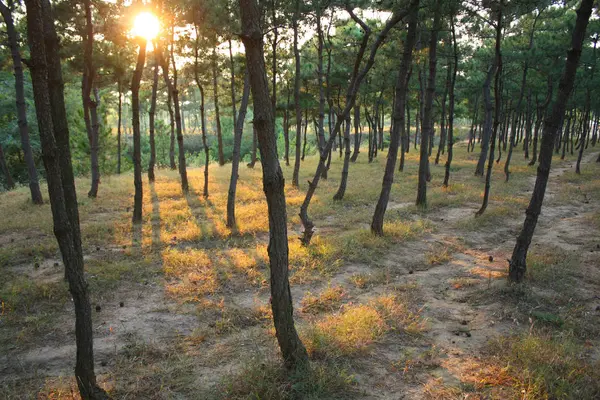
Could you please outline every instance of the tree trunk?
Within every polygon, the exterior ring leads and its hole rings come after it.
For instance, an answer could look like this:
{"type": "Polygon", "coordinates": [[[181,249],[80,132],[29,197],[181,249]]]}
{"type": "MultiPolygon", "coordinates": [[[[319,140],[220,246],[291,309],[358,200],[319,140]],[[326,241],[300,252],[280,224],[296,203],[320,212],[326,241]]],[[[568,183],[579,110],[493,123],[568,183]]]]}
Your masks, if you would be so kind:
{"type": "Polygon", "coordinates": [[[323,51],[324,37],[321,23],[322,11],[320,1],[317,5],[316,15],[317,33],[317,83],[319,90],[318,122],[318,142],[319,152],[321,152],[325,146],[324,125],[325,103],[325,92],[323,84],[323,51]]]}
{"type": "Polygon", "coordinates": [[[122,95],[123,97],[122,88],[121,78],[119,75],[118,80],[118,113],[117,136],[117,174],[121,174],[121,138],[122,130],[121,132],[122,124],[122,95]]]}
{"type": "Polygon", "coordinates": [[[194,22],[196,37],[194,49],[195,53],[194,73],[194,77],[200,93],[200,107],[201,121],[202,141],[205,155],[204,178],[203,196],[208,199],[209,193],[209,176],[210,150],[207,141],[205,109],[205,97],[204,86],[203,86],[199,76],[199,44],[198,42],[199,38],[198,25],[194,22]]]}
{"type": "Polygon", "coordinates": [[[351,162],[355,162],[360,152],[361,137],[360,132],[360,105],[361,104],[357,103],[354,108],[354,148],[353,153],[350,160],[351,162]]]}
{"type": "Polygon", "coordinates": [[[159,67],[157,59],[155,54],[154,61],[153,80],[151,96],[151,102],[149,112],[149,132],[150,152],[150,156],[148,168],[148,176],[149,182],[155,182],[155,175],[154,171],[156,160],[155,130],[155,114],[156,110],[157,96],[159,72],[159,67]]]}
{"type": "Polygon", "coordinates": [[[159,59],[159,63],[163,71],[164,79],[173,100],[177,138],[179,156],[178,154],[179,170],[182,190],[184,194],[187,194],[189,190],[187,175],[186,163],[181,118],[179,99],[179,93],[177,87],[177,71],[175,61],[173,48],[174,44],[172,38],[171,57],[171,63],[173,70],[173,78],[172,82],[168,74],[168,62],[163,57],[162,52],[158,46],[155,52],[159,59]]]}
{"type": "Polygon", "coordinates": [[[75,308],[75,327],[77,354],[75,372],[77,384],[82,398],[87,400],[108,399],[108,395],[97,386],[94,370],[93,341],[91,310],[83,268],[83,255],[81,246],[77,203],[68,142],[69,136],[64,105],[63,83],[58,50],[58,37],[55,31],[50,1],[26,0],[28,34],[32,68],[31,73],[43,157],[47,175],[49,195],[52,211],[55,235],[62,255],[67,279],[75,308]]]}
{"type": "Polygon", "coordinates": [[[567,101],[572,91],[576,72],[581,54],[587,26],[592,10],[593,0],[582,0],[580,7],[577,11],[577,19],[573,30],[571,46],[567,53],[567,60],[559,86],[559,91],[551,113],[545,118],[539,157],[539,163],[536,181],[532,197],[526,212],[526,216],[523,227],[517,239],[509,265],[509,280],[513,282],[522,282],[526,271],[526,261],[528,249],[536,226],[543,202],[551,165],[554,143],[560,124],[561,119],[564,115],[567,101]]]}
{"type": "Polygon", "coordinates": [[[437,38],[440,27],[441,15],[440,5],[435,5],[433,28],[430,34],[429,55],[429,73],[425,101],[423,119],[423,124],[421,137],[420,156],[418,175],[418,191],[416,205],[425,208],[427,205],[427,183],[429,176],[429,141],[433,132],[433,99],[435,95],[435,86],[436,68],[437,60],[436,56],[437,48],[437,38]]]}
{"type": "Polygon", "coordinates": [[[382,185],[382,189],[376,206],[371,225],[371,231],[378,235],[383,235],[383,222],[392,186],[400,138],[404,136],[405,125],[404,122],[409,72],[412,61],[412,52],[416,38],[418,11],[418,1],[416,1],[412,10],[409,16],[409,24],[402,57],[395,89],[395,100],[393,116],[393,128],[390,134],[390,143],[382,185]]]}
{"type": "Polygon", "coordinates": [[[299,175],[301,156],[301,143],[302,115],[300,100],[300,82],[301,76],[300,55],[298,41],[298,21],[300,14],[300,0],[296,0],[295,5],[295,12],[293,20],[293,48],[295,63],[294,88],[294,100],[296,123],[295,159],[292,182],[292,186],[297,187],[299,186],[299,175]]]}
{"type": "Polygon", "coordinates": [[[455,98],[455,88],[458,66],[458,47],[456,39],[456,35],[454,19],[455,15],[451,15],[451,28],[453,48],[453,71],[449,91],[449,111],[447,132],[448,148],[447,160],[445,164],[445,173],[443,186],[447,187],[449,182],[450,170],[453,157],[453,147],[454,143],[453,130],[454,120],[455,98]]]}
{"type": "Polygon", "coordinates": [[[373,65],[377,51],[383,42],[390,30],[408,14],[416,0],[413,0],[407,9],[403,9],[394,13],[387,22],[371,46],[369,57],[361,70],[360,66],[366,50],[371,31],[367,24],[366,24],[355,15],[348,4],[346,10],[354,21],[358,23],[365,32],[357,55],[355,61],[351,77],[350,83],[347,90],[345,108],[339,115],[333,130],[323,152],[321,152],[317,169],[313,177],[313,181],[309,181],[309,187],[300,209],[300,218],[304,228],[304,232],[301,241],[306,247],[309,244],[313,234],[314,223],[310,219],[308,215],[308,208],[324,169],[326,161],[336,137],[339,134],[342,122],[349,114],[355,103],[358,91],[363,80],[373,65]]]}
{"type": "Polygon", "coordinates": [[[446,83],[444,93],[442,97],[441,111],[440,124],[440,140],[438,146],[438,150],[435,159],[435,165],[438,165],[441,154],[444,152],[446,143],[446,136],[447,132],[446,121],[446,102],[451,82],[451,73],[452,69],[450,65],[450,61],[448,58],[447,70],[446,83]]]}
{"type": "Polygon", "coordinates": [[[302,148],[301,161],[304,161],[306,151],[307,141],[308,118],[308,112],[306,112],[304,118],[303,137],[303,143],[302,148]]]}
{"type": "Polygon", "coordinates": [[[98,102],[98,98],[92,99],[91,95],[94,84],[96,72],[93,62],[93,53],[94,33],[92,19],[91,3],[90,0],[84,0],[84,5],[86,22],[84,39],[82,92],[82,98],[84,113],[84,117],[90,149],[91,169],[91,187],[87,197],[96,198],[100,179],[98,152],[99,150],[99,127],[97,111],[98,102]]]}
{"type": "Polygon", "coordinates": [[[483,87],[483,94],[485,111],[484,118],[483,129],[480,129],[480,142],[481,148],[478,163],[476,167],[475,174],[477,176],[483,176],[485,165],[489,149],[490,139],[492,133],[493,109],[490,92],[491,80],[497,67],[496,65],[492,65],[488,70],[486,78],[483,87]]]}
{"type": "Polygon", "coordinates": [[[218,86],[218,82],[217,61],[216,48],[213,48],[212,63],[213,87],[213,94],[215,111],[216,129],[217,133],[218,153],[218,162],[221,167],[225,164],[223,148],[222,135],[220,116],[219,101],[218,86]]]}
{"type": "Polygon", "coordinates": [[[170,91],[168,91],[168,96],[167,103],[170,120],[170,143],[169,152],[170,168],[173,170],[177,168],[175,157],[175,121],[173,109],[172,104],[172,96],[170,91]]]}
{"type": "Polygon", "coordinates": [[[492,134],[490,140],[490,152],[487,169],[485,182],[484,197],[481,208],[476,212],[476,216],[482,215],[488,205],[492,171],[494,160],[494,152],[497,134],[501,116],[501,95],[500,80],[502,76],[502,65],[501,44],[503,11],[501,6],[499,6],[497,11],[495,53],[495,63],[496,69],[494,87],[495,104],[493,128],[492,134]]]}
{"type": "Polygon", "coordinates": [[[351,123],[349,113],[345,120],[344,133],[344,143],[345,153],[344,157],[340,183],[338,190],[332,199],[336,200],[342,200],[346,190],[349,170],[349,164],[351,152],[350,147],[350,133],[351,123]]]}
{"type": "Polygon", "coordinates": [[[248,168],[254,168],[255,164],[257,160],[257,151],[258,141],[256,129],[253,125],[252,149],[251,150],[251,161],[247,165],[248,168]]]}
{"type": "MultiPolygon", "coordinates": [[[[26,165],[27,165],[30,193],[33,204],[43,204],[42,194],[39,186],[38,175],[34,160],[29,138],[29,134],[24,89],[24,76],[17,35],[12,16],[12,10],[0,1],[0,11],[5,22],[9,48],[10,48],[15,79],[15,92],[17,116],[22,148],[26,165]]],[[[5,171],[9,188],[14,185],[7,168],[4,170],[5,165],[4,157],[2,154],[3,170],[5,171]]]]}
{"type": "Polygon", "coordinates": [[[134,185],[135,189],[134,198],[134,207],[132,220],[134,224],[141,223],[142,218],[143,191],[141,157],[141,141],[140,122],[139,97],[140,83],[144,68],[145,63],[146,49],[147,44],[146,41],[141,41],[140,44],[136,67],[132,79],[131,87],[132,97],[132,115],[133,137],[133,152],[134,174],[134,185]]]}
{"type": "Polygon", "coordinates": [[[246,51],[248,70],[254,105],[254,123],[259,141],[263,174],[263,184],[268,206],[270,239],[268,249],[270,263],[271,303],[276,335],[286,366],[293,370],[303,370],[308,368],[308,355],[295,329],[293,318],[293,308],[288,275],[288,255],[287,218],[283,174],[279,164],[272,107],[269,100],[269,91],[265,65],[262,34],[260,28],[260,13],[255,0],[240,0],[240,6],[242,25],[242,38],[246,51]]]}
{"type": "Polygon", "coordinates": [[[250,92],[249,75],[247,69],[244,78],[243,94],[242,97],[238,116],[235,127],[235,132],[232,157],[232,168],[227,203],[227,217],[226,226],[233,230],[237,230],[235,214],[235,202],[239,168],[241,141],[243,132],[244,121],[246,114],[248,101],[250,92]]]}
{"type": "Polygon", "coordinates": [[[289,119],[290,97],[290,92],[289,83],[286,83],[286,87],[287,97],[286,107],[284,113],[283,124],[284,142],[285,146],[284,155],[286,166],[290,166],[289,159],[289,119]]]}

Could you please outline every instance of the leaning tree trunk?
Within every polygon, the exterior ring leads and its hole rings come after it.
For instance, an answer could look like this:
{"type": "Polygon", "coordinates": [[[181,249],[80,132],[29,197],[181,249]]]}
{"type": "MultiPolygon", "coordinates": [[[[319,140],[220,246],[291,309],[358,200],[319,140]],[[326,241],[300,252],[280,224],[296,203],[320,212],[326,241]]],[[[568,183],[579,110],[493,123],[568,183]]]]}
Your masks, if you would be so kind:
{"type": "Polygon", "coordinates": [[[453,157],[453,149],[454,141],[453,130],[454,120],[455,98],[455,88],[458,66],[458,48],[456,39],[456,35],[454,19],[454,14],[451,17],[451,28],[453,48],[453,71],[449,91],[449,100],[447,136],[448,145],[447,152],[447,160],[445,164],[445,173],[443,186],[447,187],[449,182],[450,170],[453,157]]]}
{"type": "Polygon", "coordinates": [[[300,82],[301,76],[300,55],[298,41],[298,22],[300,11],[300,0],[296,0],[295,11],[295,16],[293,20],[293,47],[295,63],[294,88],[294,100],[296,123],[295,159],[292,181],[292,186],[297,187],[299,186],[299,175],[301,156],[301,141],[302,119],[302,113],[300,101],[300,82]]]}
{"type": "Polygon", "coordinates": [[[236,121],[232,157],[232,166],[230,182],[227,201],[227,217],[226,226],[233,230],[237,230],[237,227],[235,213],[235,202],[239,168],[241,143],[243,131],[244,122],[246,114],[250,90],[248,70],[246,70],[244,78],[243,94],[242,97],[238,117],[236,121]]]}
{"type": "Polygon", "coordinates": [[[268,207],[270,239],[268,249],[270,265],[271,303],[276,335],[286,366],[293,370],[303,370],[308,368],[308,356],[294,326],[292,301],[288,275],[288,258],[289,254],[287,232],[287,218],[283,174],[279,164],[273,114],[270,102],[263,47],[263,37],[260,26],[260,14],[256,0],[240,0],[240,6],[242,26],[242,38],[246,51],[249,78],[254,102],[254,124],[259,141],[263,174],[263,186],[267,201],[268,207]]]}
{"type": "Polygon", "coordinates": [[[404,43],[404,49],[400,65],[395,91],[395,102],[394,106],[392,130],[390,134],[390,143],[383,180],[381,192],[376,206],[371,225],[371,231],[378,235],[383,235],[383,222],[392,186],[400,138],[404,136],[403,132],[405,129],[404,119],[405,115],[405,104],[407,96],[408,81],[410,66],[412,62],[412,51],[415,43],[416,37],[418,10],[418,1],[416,1],[409,17],[409,21],[407,37],[404,43]]]}
{"type": "Polygon", "coordinates": [[[155,172],[154,172],[156,160],[155,130],[155,116],[157,99],[157,95],[159,72],[159,66],[155,55],[154,60],[153,80],[151,96],[151,102],[149,112],[149,132],[150,152],[150,156],[148,168],[148,176],[149,182],[155,182],[155,172]]]}
{"type": "Polygon", "coordinates": [[[300,218],[304,228],[304,232],[301,241],[304,246],[309,245],[314,232],[314,224],[310,219],[308,215],[308,208],[313,195],[316,190],[319,181],[325,168],[325,164],[330,153],[336,137],[340,131],[343,120],[348,116],[354,106],[359,88],[365,77],[374,64],[376,53],[392,28],[406,16],[416,0],[412,0],[407,9],[403,9],[393,14],[372,44],[369,56],[364,66],[360,69],[361,64],[367,47],[371,31],[367,24],[365,23],[355,15],[348,4],[346,10],[354,21],[358,23],[365,32],[357,55],[355,61],[350,83],[347,90],[345,108],[340,112],[334,128],[327,142],[323,152],[321,152],[318,165],[312,181],[309,181],[309,187],[300,209],[300,218]]]}
{"type": "Polygon", "coordinates": [[[349,163],[351,154],[350,143],[350,135],[351,123],[349,115],[346,118],[344,130],[344,146],[345,150],[342,170],[341,175],[340,184],[338,190],[332,199],[337,200],[342,200],[344,196],[347,185],[348,176],[349,170],[349,163]]]}
{"type": "Polygon", "coordinates": [[[572,36],[571,48],[568,50],[565,68],[559,84],[559,91],[551,113],[545,118],[540,150],[536,182],[529,205],[526,211],[526,217],[521,231],[517,239],[509,265],[509,280],[515,282],[521,282],[525,276],[527,254],[542,206],[551,166],[554,143],[562,119],[564,115],[567,101],[573,88],[576,72],[579,62],[586,34],[586,30],[592,10],[593,0],[582,0],[580,7],[577,11],[577,17],[572,36]]]}
{"type": "MultiPolygon", "coordinates": [[[[481,139],[480,144],[481,148],[479,157],[475,172],[475,176],[483,176],[486,161],[489,149],[490,139],[492,133],[493,113],[493,108],[490,91],[491,81],[492,78],[496,69],[496,65],[492,65],[488,70],[486,78],[484,82],[483,89],[484,106],[485,110],[483,127],[483,131],[480,135],[481,139]]],[[[473,149],[475,145],[475,140],[473,140],[473,149]]]]}
{"type": "MultiPolygon", "coordinates": [[[[43,199],[39,184],[37,171],[34,160],[32,149],[30,144],[29,133],[26,110],[26,106],[24,90],[24,76],[16,29],[15,28],[11,9],[5,5],[0,0],[0,11],[6,24],[6,33],[11,54],[15,79],[15,93],[17,116],[22,148],[28,172],[29,184],[32,202],[35,204],[43,204],[43,199]]],[[[10,188],[12,179],[6,167],[5,171],[7,178],[7,182],[10,188]]],[[[3,155],[1,160],[4,161],[3,155]]]]}
{"type": "Polygon", "coordinates": [[[215,111],[216,130],[217,134],[218,154],[218,162],[221,167],[225,164],[223,146],[219,104],[218,86],[218,82],[217,61],[216,48],[213,48],[213,53],[211,62],[212,66],[213,86],[213,95],[215,111]]]}
{"type": "Polygon", "coordinates": [[[488,205],[492,171],[494,160],[494,152],[497,134],[501,116],[501,96],[500,81],[502,73],[501,39],[502,31],[502,9],[500,6],[497,12],[497,18],[495,52],[495,63],[496,69],[494,86],[495,106],[493,128],[492,134],[490,140],[490,151],[486,175],[485,181],[484,198],[481,208],[476,212],[476,216],[482,215],[485,211],[488,205]]]}
{"type": "Polygon", "coordinates": [[[108,395],[97,385],[94,370],[93,345],[93,336],[91,310],[84,273],[83,253],[81,246],[77,203],[68,142],[69,136],[64,105],[63,83],[58,50],[58,37],[55,31],[51,7],[48,0],[26,0],[28,36],[31,58],[31,76],[42,150],[47,176],[49,195],[53,217],[54,231],[63,259],[67,279],[75,308],[76,359],[75,376],[81,396],[85,400],[109,399],[108,395]]]}
{"type": "MultiPolygon", "coordinates": [[[[134,196],[134,207],[132,219],[133,223],[141,223],[142,219],[143,188],[142,177],[141,154],[141,139],[140,124],[139,97],[140,83],[144,68],[145,63],[146,49],[147,44],[146,41],[141,41],[135,70],[132,79],[131,87],[132,97],[132,116],[133,138],[133,152],[134,174],[134,185],[135,189],[134,196]]],[[[158,53],[155,48],[156,54],[158,53]]]]}
{"type": "Polygon", "coordinates": [[[441,14],[440,5],[436,5],[434,17],[433,28],[430,35],[429,54],[429,73],[425,99],[420,149],[420,157],[418,173],[418,191],[416,205],[425,208],[427,205],[427,183],[429,176],[429,142],[433,133],[433,99],[435,95],[435,88],[436,68],[437,60],[436,56],[437,50],[437,38],[440,28],[441,14]]]}

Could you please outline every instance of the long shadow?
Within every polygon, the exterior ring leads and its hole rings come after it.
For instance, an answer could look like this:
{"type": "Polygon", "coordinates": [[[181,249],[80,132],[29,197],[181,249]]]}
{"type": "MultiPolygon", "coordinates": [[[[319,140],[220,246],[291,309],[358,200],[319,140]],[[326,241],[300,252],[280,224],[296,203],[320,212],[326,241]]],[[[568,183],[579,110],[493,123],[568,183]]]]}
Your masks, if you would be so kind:
{"type": "Polygon", "coordinates": [[[150,190],[152,206],[152,212],[151,221],[152,231],[151,254],[159,254],[162,248],[161,231],[160,202],[155,188],[155,183],[151,181],[150,185],[150,190]]]}

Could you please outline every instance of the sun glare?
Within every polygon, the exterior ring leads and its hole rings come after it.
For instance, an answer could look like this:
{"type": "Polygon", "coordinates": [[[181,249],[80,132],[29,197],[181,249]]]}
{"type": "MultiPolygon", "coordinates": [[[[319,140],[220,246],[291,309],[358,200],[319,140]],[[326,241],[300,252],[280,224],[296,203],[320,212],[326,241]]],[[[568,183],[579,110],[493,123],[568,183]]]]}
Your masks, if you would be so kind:
{"type": "Polygon", "coordinates": [[[158,35],[160,24],[156,16],[149,12],[142,12],[136,16],[132,30],[132,34],[137,37],[141,37],[149,41],[153,40],[158,35]]]}

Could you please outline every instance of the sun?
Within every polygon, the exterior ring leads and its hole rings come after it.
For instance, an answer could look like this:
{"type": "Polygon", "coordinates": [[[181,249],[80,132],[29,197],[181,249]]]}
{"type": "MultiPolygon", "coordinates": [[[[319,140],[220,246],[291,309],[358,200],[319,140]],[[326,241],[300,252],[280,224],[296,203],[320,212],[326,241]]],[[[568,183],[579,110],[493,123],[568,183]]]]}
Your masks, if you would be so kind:
{"type": "Polygon", "coordinates": [[[134,36],[143,38],[149,41],[153,40],[158,34],[160,28],[160,24],[158,18],[153,14],[149,12],[142,12],[136,16],[134,21],[133,28],[131,32],[134,36]]]}

